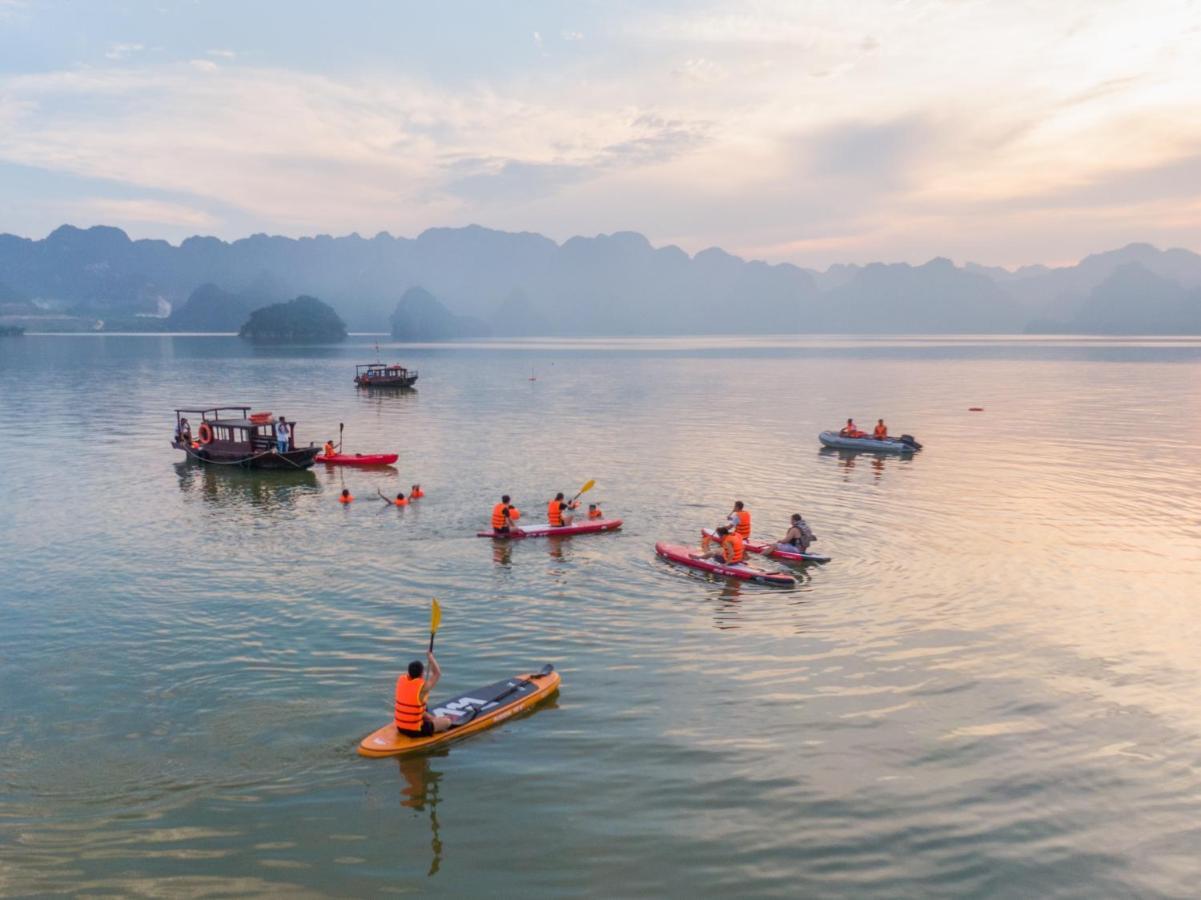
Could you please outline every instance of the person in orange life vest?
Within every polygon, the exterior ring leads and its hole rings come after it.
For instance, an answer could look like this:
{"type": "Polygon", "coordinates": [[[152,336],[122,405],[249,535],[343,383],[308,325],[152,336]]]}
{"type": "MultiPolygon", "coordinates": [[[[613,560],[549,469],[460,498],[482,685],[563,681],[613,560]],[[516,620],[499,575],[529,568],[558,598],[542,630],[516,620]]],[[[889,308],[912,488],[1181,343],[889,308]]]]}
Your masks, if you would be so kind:
{"type": "Polygon", "coordinates": [[[590,504],[589,507],[587,516],[589,520],[603,519],[604,515],[603,511],[599,508],[597,504],[590,504]]]}
{"type": "Polygon", "coordinates": [[[323,454],[327,459],[334,456],[338,453],[332,440],[327,440],[323,446],[323,454]]]}
{"type": "Polygon", "coordinates": [[[716,531],[717,536],[720,540],[720,546],[715,550],[702,552],[699,558],[710,558],[719,559],[728,565],[735,565],[743,563],[745,559],[745,543],[741,535],[727,526],[721,526],[716,531]]]}
{"type": "Polygon", "coordinates": [[[749,540],[751,532],[751,517],[749,511],[745,510],[743,501],[735,501],[733,509],[728,518],[730,528],[736,532],[745,540],[749,540]]]}
{"type": "Polygon", "coordinates": [[[431,651],[427,656],[429,667],[429,679],[424,677],[425,667],[418,659],[410,663],[406,673],[398,677],[395,691],[394,722],[398,731],[410,737],[423,737],[448,730],[452,723],[449,717],[431,715],[427,710],[428,695],[441,677],[441,671],[431,651]]]}
{"type": "Polygon", "coordinates": [[[840,436],[855,438],[861,438],[866,437],[866,433],[859,430],[851,418],[848,418],[847,423],[839,432],[840,436]]]}
{"type": "Polygon", "coordinates": [[[339,502],[343,504],[348,504],[354,501],[354,497],[350,494],[349,490],[344,488],[341,492],[339,499],[339,502]]]}
{"type": "Polygon", "coordinates": [[[573,517],[565,514],[565,510],[575,510],[578,506],[578,502],[574,501],[569,503],[565,501],[563,492],[559,492],[552,501],[548,502],[548,523],[555,527],[572,525],[573,517]]]}
{"type": "Polygon", "coordinates": [[[500,534],[507,534],[520,517],[520,512],[511,502],[510,495],[503,495],[500,502],[494,506],[491,517],[491,527],[494,532],[500,534]]]}
{"type": "Polygon", "coordinates": [[[425,496],[424,493],[419,484],[413,484],[411,487],[410,496],[410,500],[415,500],[425,496]]]}
{"type": "Polygon", "coordinates": [[[409,501],[405,497],[403,493],[398,493],[395,500],[393,501],[394,505],[398,507],[402,507],[408,505],[409,501]]]}
{"type": "Polygon", "coordinates": [[[873,431],[873,438],[877,440],[883,440],[887,439],[888,435],[887,429],[882,419],[879,419],[873,431]]]}

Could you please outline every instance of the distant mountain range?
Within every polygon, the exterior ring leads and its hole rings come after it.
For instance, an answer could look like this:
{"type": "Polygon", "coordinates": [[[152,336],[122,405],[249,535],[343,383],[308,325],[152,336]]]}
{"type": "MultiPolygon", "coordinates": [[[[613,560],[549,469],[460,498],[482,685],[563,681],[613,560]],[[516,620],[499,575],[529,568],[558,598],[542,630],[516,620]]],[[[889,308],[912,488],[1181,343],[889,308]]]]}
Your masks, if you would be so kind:
{"type": "Polygon", "coordinates": [[[654,247],[640,233],[624,232],[557,243],[538,234],[494,231],[477,226],[429,229],[413,239],[390,236],[286,238],[257,235],[229,243],[210,237],[192,237],[177,246],[158,240],[132,240],[111,226],[79,229],[65,224],[41,241],[0,234],[0,320],[35,330],[78,328],[235,331],[256,308],[307,293],[331,304],[354,331],[392,331],[409,340],[470,336],[639,335],[727,333],[1005,333],[1010,332],[1201,333],[1201,255],[1138,244],[1090,256],[1073,266],[1006,269],[935,259],[918,267],[905,264],[836,265],[823,272],[741,259],[715,247],[690,256],[676,246],[654,247]]]}

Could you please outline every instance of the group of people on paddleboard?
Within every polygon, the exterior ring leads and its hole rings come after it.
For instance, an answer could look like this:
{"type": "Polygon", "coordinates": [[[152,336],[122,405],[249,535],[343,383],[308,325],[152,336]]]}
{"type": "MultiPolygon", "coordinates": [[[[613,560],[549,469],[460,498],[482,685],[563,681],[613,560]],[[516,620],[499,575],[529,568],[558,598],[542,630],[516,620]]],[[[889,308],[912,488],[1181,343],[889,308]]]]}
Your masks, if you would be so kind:
{"type": "Polygon", "coordinates": [[[864,439],[869,438],[882,441],[889,439],[888,431],[883,419],[878,419],[877,423],[874,427],[870,435],[857,427],[852,418],[848,418],[845,426],[840,429],[839,434],[842,437],[864,439]]]}
{"type": "MultiPolygon", "coordinates": [[[[547,504],[547,524],[552,527],[570,527],[575,521],[574,511],[580,508],[579,494],[570,500],[565,499],[565,492],[558,492],[547,504]]],[[[492,509],[490,523],[493,533],[497,535],[505,535],[513,532],[522,513],[513,503],[510,495],[505,494],[492,509]]],[[[604,518],[604,514],[596,502],[588,505],[587,520],[599,520],[604,518]]]]}
{"type": "MultiPolygon", "coordinates": [[[[728,565],[739,565],[745,563],[752,527],[750,512],[743,501],[737,499],[725,523],[717,528],[712,535],[707,531],[703,532],[700,553],[693,556],[698,559],[714,559],[728,565]]],[[[791,515],[789,526],[783,539],[766,545],[765,550],[776,550],[794,553],[805,553],[816,537],[799,512],[791,515]]]]}

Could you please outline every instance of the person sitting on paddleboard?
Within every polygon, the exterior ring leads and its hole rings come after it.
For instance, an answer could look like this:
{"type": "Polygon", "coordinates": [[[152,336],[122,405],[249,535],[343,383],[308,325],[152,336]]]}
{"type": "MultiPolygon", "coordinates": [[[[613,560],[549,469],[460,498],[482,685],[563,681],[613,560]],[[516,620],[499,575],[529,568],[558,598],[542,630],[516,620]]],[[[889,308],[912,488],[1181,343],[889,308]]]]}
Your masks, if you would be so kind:
{"type": "Polygon", "coordinates": [[[854,438],[862,438],[867,436],[866,433],[858,429],[852,418],[848,418],[845,426],[839,432],[840,436],[854,438]]]}
{"type": "Polygon", "coordinates": [[[883,419],[879,419],[873,431],[873,438],[882,441],[888,439],[888,432],[883,419]]]}
{"type": "Polygon", "coordinates": [[[587,516],[589,520],[595,520],[604,518],[604,514],[597,504],[590,504],[589,507],[587,516]]]}
{"type": "Polygon", "coordinates": [[[511,499],[509,495],[503,495],[500,502],[494,506],[491,518],[491,526],[493,531],[498,534],[508,534],[511,528],[521,516],[519,510],[511,504],[511,499]]]}
{"type": "Polygon", "coordinates": [[[574,516],[564,514],[568,510],[575,510],[578,506],[578,501],[566,502],[564,493],[560,492],[548,504],[548,523],[554,527],[571,526],[574,516]]]}
{"type": "Polygon", "coordinates": [[[327,439],[323,446],[323,455],[327,458],[334,457],[337,453],[334,443],[330,440],[327,439]]]}
{"type": "Polygon", "coordinates": [[[411,737],[425,737],[448,730],[452,723],[449,717],[431,715],[427,710],[427,701],[430,692],[440,679],[441,672],[433,653],[429,652],[427,656],[430,674],[428,679],[424,678],[425,667],[420,660],[411,661],[406,672],[398,677],[395,692],[394,721],[398,732],[411,737]]]}
{"type": "Polygon", "coordinates": [[[749,511],[745,510],[743,501],[737,500],[734,504],[733,510],[728,517],[728,521],[730,529],[736,532],[745,540],[749,540],[751,532],[751,517],[749,511]]]}
{"type": "Polygon", "coordinates": [[[775,544],[775,549],[793,552],[806,553],[809,545],[816,539],[814,534],[800,514],[792,514],[791,523],[783,540],[775,544]]]}
{"type": "Polygon", "coordinates": [[[716,531],[716,535],[720,542],[720,547],[711,551],[703,551],[698,558],[709,558],[718,559],[728,565],[738,565],[743,563],[745,559],[745,543],[741,535],[727,526],[721,526],[716,531]]]}

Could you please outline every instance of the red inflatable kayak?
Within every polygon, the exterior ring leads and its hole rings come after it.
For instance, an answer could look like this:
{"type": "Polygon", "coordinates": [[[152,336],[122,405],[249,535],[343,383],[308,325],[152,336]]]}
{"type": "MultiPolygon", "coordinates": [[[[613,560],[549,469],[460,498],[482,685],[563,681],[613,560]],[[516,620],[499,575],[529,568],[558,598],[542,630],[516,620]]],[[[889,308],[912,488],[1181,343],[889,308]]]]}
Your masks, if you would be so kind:
{"type": "Polygon", "coordinates": [[[575,535],[611,531],[620,528],[622,524],[622,519],[597,519],[577,521],[570,525],[552,526],[548,524],[530,525],[520,525],[512,527],[509,533],[497,533],[491,530],[477,532],[478,537],[506,539],[533,537],[575,535]]]}
{"type": "Polygon", "coordinates": [[[767,585],[790,586],[796,583],[795,577],[785,572],[761,569],[744,563],[731,565],[711,559],[699,559],[695,557],[701,552],[699,548],[660,542],[655,545],[656,554],[667,561],[694,568],[719,576],[737,578],[767,585]]]}
{"type": "Polygon", "coordinates": [[[377,466],[394,464],[398,459],[398,454],[336,454],[332,456],[321,455],[315,456],[315,462],[331,465],[366,466],[377,466]]]}
{"type": "MultiPolygon", "coordinates": [[[[773,543],[763,542],[745,541],[745,547],[750,552],[774,558],[792,562],[801,562],[824,563],[829,562],[831,558],[823,555],[805,552],[780,550],[775,548],[773,543]]],[[[708,535],[711,539],[716,540],[716,533],[710,529],[702,529],[702,536],[708,535]]]]}

